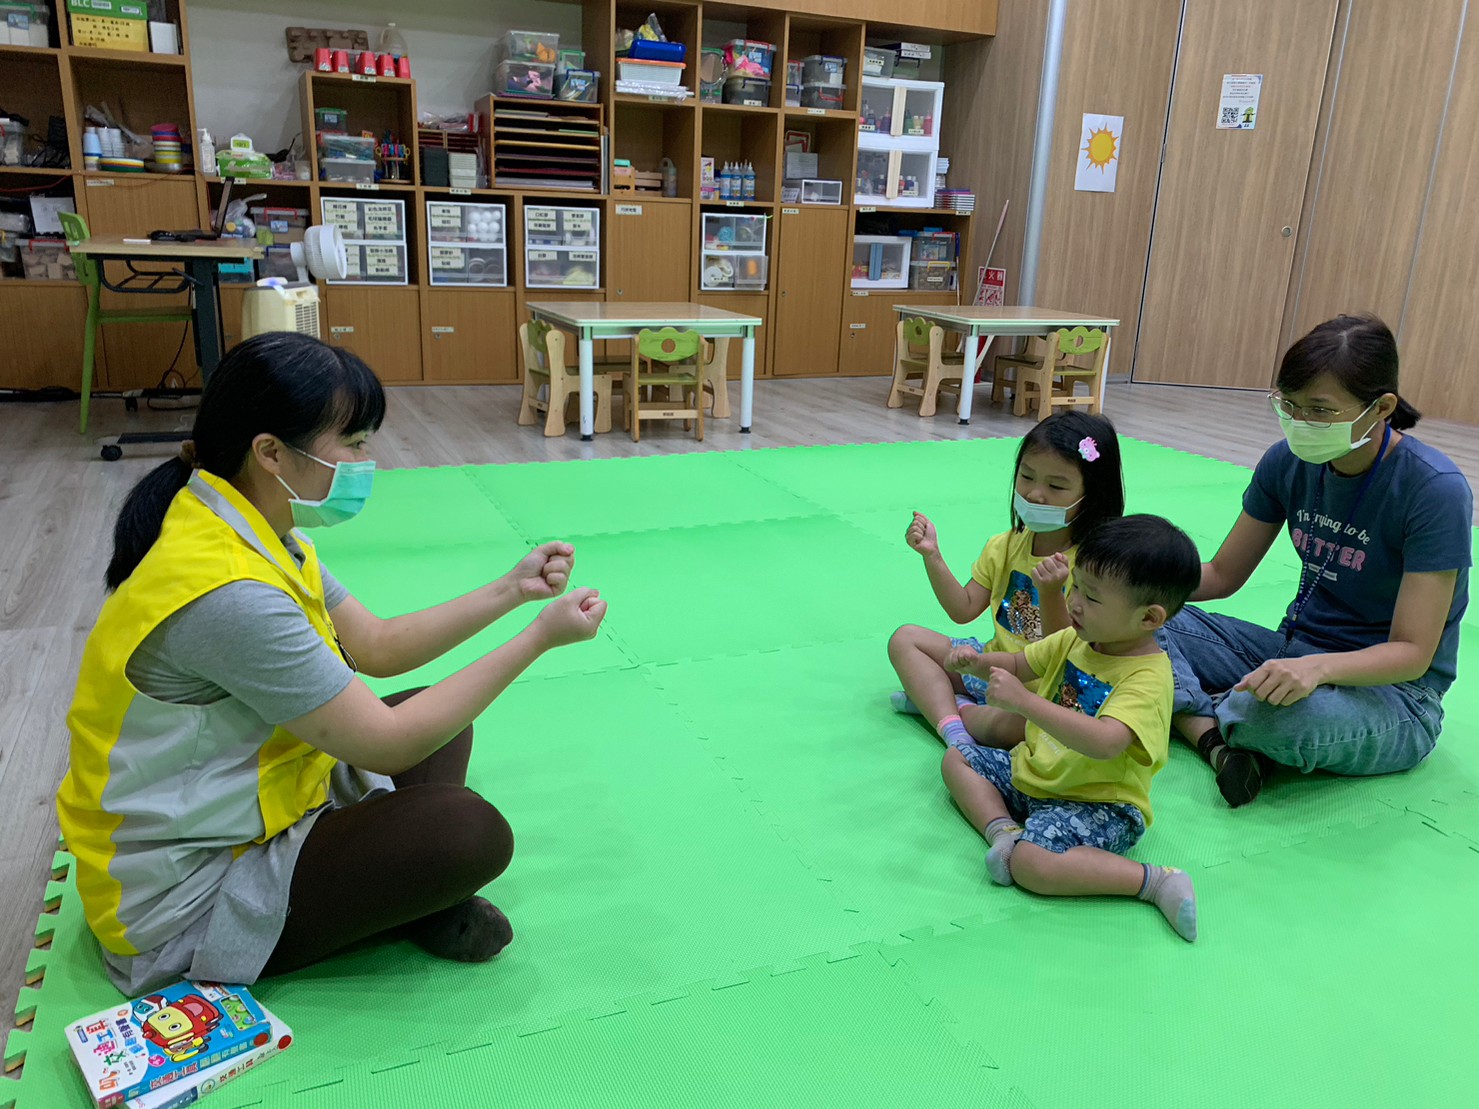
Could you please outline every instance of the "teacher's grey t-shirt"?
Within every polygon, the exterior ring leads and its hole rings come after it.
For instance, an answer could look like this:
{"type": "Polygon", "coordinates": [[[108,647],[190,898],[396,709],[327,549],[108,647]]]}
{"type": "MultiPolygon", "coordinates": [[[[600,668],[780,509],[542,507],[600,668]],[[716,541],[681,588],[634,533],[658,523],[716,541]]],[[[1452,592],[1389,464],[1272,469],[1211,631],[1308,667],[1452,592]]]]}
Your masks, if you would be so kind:
{"type": "MultiPolygon", "coordinates": [[[[1366,474],[1345,477],[1327,466],[1298,460],[1283,440],[1270,448],[1261,459],[1243,499],[1244,512],[1265,523],[1287,523],[1289,535],[1306,568],[1306,582],[1329,559],[1328,566],[1296,623],[1295,637],[1327,652],[1353,651],[1388,641],[1403,573],[1457,571],[1454,595],[1432,665],[1419,681],[1441,695],[1454,682],[1460,620],[1467,606],[1469,569],[1472,562],[1473,492],[1451,459],[1406,433],[1379,463],[1366,493],[1352,517],[1352,508],[1366,474]]],[[[1286,631],[1296,603],[1292,600],[1281,629],[1286,631]]]]}

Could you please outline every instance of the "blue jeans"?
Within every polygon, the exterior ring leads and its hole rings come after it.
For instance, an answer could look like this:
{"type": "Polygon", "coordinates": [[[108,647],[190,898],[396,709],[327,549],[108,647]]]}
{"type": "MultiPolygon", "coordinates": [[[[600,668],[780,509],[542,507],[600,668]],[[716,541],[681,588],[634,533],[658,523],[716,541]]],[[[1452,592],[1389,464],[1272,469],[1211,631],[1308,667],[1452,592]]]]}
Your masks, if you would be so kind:
{"type": "Polygon", "coordinates": [[[1253,669],[1278,656],[1300,657],[1321,652],[1296,636],[1285,651],[1284,633],[1187,605],[1156,636],[1171,660],[1175,682],[1174,713],[1214,717],[1230,746],[1260,752],[1273,761],[1306,772],[1321,770],[1354,777],[1404,771],[1420,763],[1434,748],[1443,720],[1440,695],[1415,682],[1373,687],[1318,686],[1307,698],[1288,706],[1270,706],[1247,692],[1231,692],[1232,687],[1253,669]]]}

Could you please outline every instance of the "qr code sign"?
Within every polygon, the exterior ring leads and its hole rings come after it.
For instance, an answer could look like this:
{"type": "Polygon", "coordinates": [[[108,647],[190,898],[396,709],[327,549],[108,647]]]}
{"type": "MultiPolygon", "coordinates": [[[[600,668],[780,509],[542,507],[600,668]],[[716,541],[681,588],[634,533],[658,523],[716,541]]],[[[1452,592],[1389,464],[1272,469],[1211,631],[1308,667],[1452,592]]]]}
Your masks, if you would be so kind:
{"type": "Polygon", "coordinates": [[[1239,109],[1235,106],[1221,106],[1220,122],[1221,126],[1226,127],[1236,126],[1239,121],[1239,109]]]}

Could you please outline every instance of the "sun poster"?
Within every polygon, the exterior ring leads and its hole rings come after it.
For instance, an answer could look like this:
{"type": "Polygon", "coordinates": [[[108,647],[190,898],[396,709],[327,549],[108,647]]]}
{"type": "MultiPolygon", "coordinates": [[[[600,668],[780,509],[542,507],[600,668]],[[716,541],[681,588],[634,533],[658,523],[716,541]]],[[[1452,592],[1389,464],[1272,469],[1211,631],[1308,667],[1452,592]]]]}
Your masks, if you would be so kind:
{"type": "Polygon", "coordinates": [[[1075,191],[1114,193],[1116,187],[1117,170],[1121,155],[1123,117],[1084,113],[1079,145],[1075,183],[1075,191]]]}

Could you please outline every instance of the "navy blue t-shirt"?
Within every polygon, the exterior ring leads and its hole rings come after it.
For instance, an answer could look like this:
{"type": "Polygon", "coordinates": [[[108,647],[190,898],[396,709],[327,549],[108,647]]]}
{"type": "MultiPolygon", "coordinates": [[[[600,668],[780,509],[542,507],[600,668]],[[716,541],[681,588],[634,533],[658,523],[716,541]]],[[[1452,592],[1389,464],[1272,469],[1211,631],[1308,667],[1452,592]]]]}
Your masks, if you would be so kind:
{"type": "MultiPolygon", "coordinates": [[[[1440,694],[1452,684],[1456,670],[1460,620],[1467,606],[1469,568],[1472,562],[1472,492],[1464,476],[1447,456],[1407,434],[1381,460],[1353,519],[1350,513],[1366,474],[1344,476],[1325,465],[1303,462],[1281,441],[1267,449],[1242,500],[1245,513],[1265,523],[1287,523],[1291,539],[1305,566],[1306,584],[1329,557],[1329,564],[1297,622],[1295,637],[1327,652],[1355,651],[1387,641],[1403,573],[1458,571],[1453,599],[1431,667],[1420,681],[1440,694]]],[[[1295,605],[1292,600],[1282,628],[1286,630],[1295,605]]]]}

